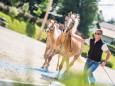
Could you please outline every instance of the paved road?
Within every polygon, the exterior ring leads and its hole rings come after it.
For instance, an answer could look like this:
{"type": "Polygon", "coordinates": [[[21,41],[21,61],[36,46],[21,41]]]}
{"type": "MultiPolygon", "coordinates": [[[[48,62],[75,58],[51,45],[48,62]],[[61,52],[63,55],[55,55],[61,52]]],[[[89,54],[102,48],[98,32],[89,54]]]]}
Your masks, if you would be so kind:
{"type": "MultiPolygon", "coordinates": [[[[12,80],[25,82],[41,84],[49,84],[53,81],[55,81],[56,80],[44,78],[40,75],[46,72],[40,72],[40,67],[41,67],[44,61],[43,56],[45,49],[45,44],[39,41],[33,39],[26,36],[10,30],[2,27],[0,27],[0,79],[3,80],[12,80]]],[[[111,82],[104,70],[103,71],[102,67],[99,67],[94,73],[95,76],[98,83],[101,83],[108,84],[108,86],[112,83],[111,82]]],[[[83,67],[84,65],[85,59],[81,57],[81,60],[76,61],[72,68],[70,69],[77,72],[81,72],[83,71],[83,67]]],[[[50,65],[49,70],[53,72],[57,72],[55,71],[57,60],[57,56],[55,56],[52,60],[50,65]]],[[[105,67],[106,71],[107,71],[114,82],[115,84],[115,70],[113,70],[109,68],[105,67]]],[[[65,68],[65,66],[62,71],[63,72],[65,68]]]]}

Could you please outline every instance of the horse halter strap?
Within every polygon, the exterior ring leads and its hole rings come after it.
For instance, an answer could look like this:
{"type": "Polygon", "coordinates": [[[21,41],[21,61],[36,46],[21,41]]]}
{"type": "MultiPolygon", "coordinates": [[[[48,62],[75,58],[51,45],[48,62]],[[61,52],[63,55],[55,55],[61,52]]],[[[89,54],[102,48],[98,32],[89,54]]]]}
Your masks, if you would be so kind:
{"type": "MultiPolygon", "coordinates": [[[[53,29],[51,29],[51,27],[46,27],[49,28],[50,31],[53,31],[53,29]]],[[[50,22],[53,24],[52,27],[53,27],[54,26],[55,22],[54,23],[50,22]]]]}
{"type": "MultiPolygon", "coordinates": [[[[67,27],[68,31],[70,28],[67,26],[64,27],[67,27]]],[[[73,21],[75,21],[71,18],[73,23],[74,24],[74,22],[73,21]]],[[[67,21],[66,19],[65,21],[67,21]]]]}

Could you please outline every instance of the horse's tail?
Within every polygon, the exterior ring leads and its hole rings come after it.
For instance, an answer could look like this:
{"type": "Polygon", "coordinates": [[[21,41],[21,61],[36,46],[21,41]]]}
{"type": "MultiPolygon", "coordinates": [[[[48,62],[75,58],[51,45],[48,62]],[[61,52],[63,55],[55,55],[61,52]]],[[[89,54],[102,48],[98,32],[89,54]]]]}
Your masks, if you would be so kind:
{"type": "Polygon", "coordinates": [[[61,57],[58,53],[58,60],[56,70],[57,72],[59,70],[59,66],[60,58],[61,57]]]}
{"type": "Polygon", "coordinates": [[[77,60],[79,63],[85,63],[85,59],[82,57],[80,56],[82,55],[80,55],[77,60]]]}
{"type": "MultiPolygon", "coordinates": [[[[85,61],[83,57],[80,56],[82,55],[79,56],[77,61],[81,63],[84,63],[85,61]]],[[[84,43],[82,43],[81,46],[81,52],[82,52],[84,47],[84,43]]]]}

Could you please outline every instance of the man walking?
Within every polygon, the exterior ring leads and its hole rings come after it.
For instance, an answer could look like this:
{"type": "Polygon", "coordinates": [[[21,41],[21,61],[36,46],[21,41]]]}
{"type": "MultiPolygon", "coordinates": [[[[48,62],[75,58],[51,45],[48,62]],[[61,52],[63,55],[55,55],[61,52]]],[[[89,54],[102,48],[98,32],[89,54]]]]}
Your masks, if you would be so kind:
{"type": "Polygon", "coordinates": [[[102,42],[101,38],[103,33],[104,32],[100,29],[97,29],[94,34],[94,38],[85,39],[81,39],[77,38],[78,37],[74,34],[71,34],[72,37],[81,42],[88,44],[90,48],[88,52],[88,57],[85,64],[84,69],[84,73],[87,73],[87,80],[92,84],[90,85],[94,85],[96,80],[95,79],[94,75],[93,77],[93,72],[96,70],[100,63],[102,59],[102,55],[103,51],[106,53],[106,57],[105,61],[102,62],[101,65],[103,68],[105,66],[110,57],[110,53],[111,54],[106,44],[102,42]]]}

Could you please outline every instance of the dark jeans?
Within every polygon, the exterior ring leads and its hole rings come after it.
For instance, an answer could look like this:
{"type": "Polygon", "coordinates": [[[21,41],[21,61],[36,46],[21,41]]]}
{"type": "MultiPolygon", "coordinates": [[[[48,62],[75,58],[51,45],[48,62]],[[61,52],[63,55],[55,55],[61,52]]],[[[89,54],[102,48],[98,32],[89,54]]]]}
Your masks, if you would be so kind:
{"type": "Polygon", "coordinates": [[[85,79],[91,83],[95,83],[96,79],[94,78],[93,73],[97,68],[99,66],[100,62],[92,61],[88,58],[85,64],[84,69],[84,73],[88,76],[85,76],[85,79]]]}

